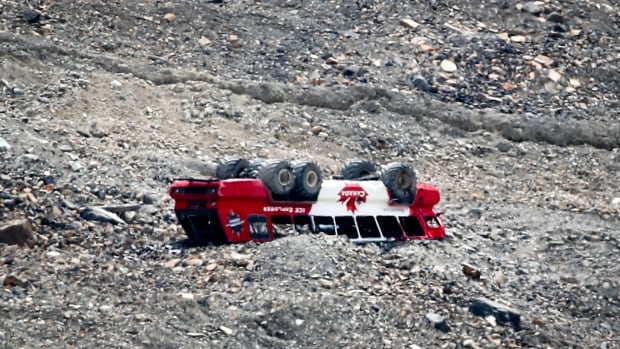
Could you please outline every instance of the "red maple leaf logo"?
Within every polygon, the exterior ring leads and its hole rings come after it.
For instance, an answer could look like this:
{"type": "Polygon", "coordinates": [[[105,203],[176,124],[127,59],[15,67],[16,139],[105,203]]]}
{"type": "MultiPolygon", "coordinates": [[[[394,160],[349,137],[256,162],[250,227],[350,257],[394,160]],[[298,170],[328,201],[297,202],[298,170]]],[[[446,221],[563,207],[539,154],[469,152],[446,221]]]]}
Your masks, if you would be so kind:
{"type": "Polygon", "coordinates": [[[361,203],[365,203],[367,198],[368,194],[359,184],[347,184],[338,194],[340,198],[339,198],[338,202],[344,203],[348,211],[355,213],[358,209],[357,205],[361,203]]]}

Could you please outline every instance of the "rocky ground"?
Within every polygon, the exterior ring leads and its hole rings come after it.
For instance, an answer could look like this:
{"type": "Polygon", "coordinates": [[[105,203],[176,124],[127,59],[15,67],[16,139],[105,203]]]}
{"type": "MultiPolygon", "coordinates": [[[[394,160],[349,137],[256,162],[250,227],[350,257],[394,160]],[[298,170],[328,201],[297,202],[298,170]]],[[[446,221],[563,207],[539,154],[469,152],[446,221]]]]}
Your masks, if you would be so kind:
{"type": "Polygon", "coordinates": [[[69,347],[224,348],[615,348],[620,347],[620,266],[620,121],[619,116],[620,5],[613,1],[330,1],[99,1],[5,1],[0,4],[0,235],[0,344],[7,348],[69,347]],[[389,246],[357,246],[343,240],[313,235],[290,236],[270,243],[213,247],[186,245],[166,191],[173,177],[210,175],[215,161],[227,155],[317,160],[329,176],[351,157],[365,157],[383,164],[400,160],[414,164],[420,179],[440,186],[449,238],[442,241],[421,241],[389,246]],[[507,322],[490,308],[512,315],[507,322]]]}

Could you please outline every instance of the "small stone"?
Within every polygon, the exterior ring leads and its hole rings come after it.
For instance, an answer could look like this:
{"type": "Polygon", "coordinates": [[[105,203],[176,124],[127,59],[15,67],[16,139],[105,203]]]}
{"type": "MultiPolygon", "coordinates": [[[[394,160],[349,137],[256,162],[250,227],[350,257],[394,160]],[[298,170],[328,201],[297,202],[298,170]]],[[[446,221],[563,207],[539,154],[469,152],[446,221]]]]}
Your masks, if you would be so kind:
{"type": "Polygon", "coordinates": [[[6,275],[3,280],[2,285],[6,287],[24,287],[25,283],[21,280],[15,276],[11,275],[6,275]]]}
{"type": "Polygon", "coordinates": [[[57,258],[62,256],[62,254],[60,252],[56,251],[50,251],[46,253],[47,256],[51,258],[57,258]]]}
{"type": "Polygon", "coordinates": [[[163,265],[165,268],[169,268],[171,269],[176,267],[181,261],[181,259],[176,258],[167,261],[163,263],[163,265]]]}
{"type": "Polygon", "coordinates": [[[151,205],[157,203],[157,198],[155,195],[149,194],[145,194],[142,200],[144,204],[151,205]]]}
{"type": "Polygon", "coordinates": [[[212,41],[209,39],[203,36],[198,40],[198,44],[201,46],[207,46],[212,44],[212,41]]]}
{"type": "Polygon", "coordinates": [[[552,69],[548,71],[548,78],[557,83],[558,82],[561,80],[562,76],[560,73],[553,69],[552,69]]]}
{"type": "Polygon", "coordinates": [[[176,21],[177,17],[174,13],[166,13],[163,18],[168,22],[170,23],[176,21]]]}
{"type": "Polygon", "coordinates": [[[112,306],[108,305],[103,305],[99,307],[99,311],[102,313],[106,313],[106,314],[111,312],[112,310],[112,306]]]}
{"type": "Polygon", "coordinates": [[[470,277],[475,280],[479,280],[481,276],[481,272],[480,269],[472,265],[463,262],[462,267],[462,272],[466,275],[470,277]]]}
{"type": "Polygon", "coordinates": [[[522,10],[531,14],[537,16],[541,14],[543,10],[541,6],[540,7],[539,2],[534,1],[530,1],[525,3],[522,5],[522,10]]]}
{"type": "Polygon", "coordinates": [[[547,21],[552,22],[559,23],[563,23],[565,22],[565,18],[560,13],[556,12],[551,12],[547,17],[547,21]]]}
{"type": "Polygon", "coordinates": [[[413,20],[408,18],[404,18],[400,20],[400,24],[408,28],[415,29],[420,25],[420,24],[413,20]]]}
{"type": "Polygon", "coordinates": [[[537,55],[534,59],[535,62],[548,66],[551,66],[554,62],[555,61],[551,58],[543,55],[537,55]]]}
{"type": "Polygon", "coordinates": [[[334,288],[333,287],[334,285],[333,281],[332,281],[325,279],[320,279],[319,281],[322,287],[328,289],[334,288]]]}
{"type": "Polygon", "coordinates": [[[573,88],[577,88],[581,86],[580,80],[576,78],[571,78],[570,80],[569,78],[569,83],[573,88]]]}
{"type": "Polygon", "coordinates": [[[83,219],[91,221],[96,221],[105,223],[122,224],[127,224],[116,214],[99,207],[88,207],[82,211],[80,215],[83,219]]]}
{"type": "Polygon", "coordinates": [[[295,324],[296,326],[300,326],[303,325],[304,321],[303,319],[295,319],[295,324]]]}
{"type": "Polygon", "coordinates": [[[1,136],[0,139],[0,152],[5,152],[11,149],[11,145],[4,139],[1,136]]]}
{"type": "Polygon", "coordinates": [[[457,71],[457,67],[455,63],[450,60],[446,60],[448,59],[441,61],[440,67],[441,67],[443,71],[447,72],[452,73],[457,71]]]}
{"type": "Polygon", "coordinates": [[[349,65],[351,66],[347,66],[343,71],[343,75],[348,77],[352,77],[359,76],[363,75],[363,70],[360,66],[354,65],[349,65]]]}
{"type": "Polygon", "coordinates": [[[512,145],[510,143],[502,141],[499,141],[495,146],[498,151],[505,153],[511,150],[512,149],[512,145]]]}
{"type": "Polygon", "coordinates": [[[190,337],[197,338],[206,336],[205,335],[204,333],[196,332],[189,332],[186,334],[190,337]]]}
{"type": "Polygon", "coordinates": [[[515,36],[511,36],[510,39],[512,42],[519,43],[523,43],[527,41],[527,38],[525,36],[521,35],[513,35],[515,36]]]}
{"type": "Polygon", "coordinates": [[[70,152],[74,150],[72,146],[68,144],[62,144],[58,146],[58,149],[64,152],[70,152]]]}
{"type": "Polygon", "coordinates": [[[520,329],[520,313],[506,306],[483,297],[479,297],[472,302],[469,307],[469,311],[473,314],[479,316],[486,317],[490,315],[494,316],[497,323],[503,325],[510,323],[516,330],[520,329]]]}
{"type": "Polygon", "coordinates": [[[434,328],[443,332],[448,332],[450,331],[450,327],[447,323],[445,319],[445,318],[438,314],[434,313],[427,313],[425,317],[434,327],[434,328]]]}
{"type": "Polygon", "coordinates": [[[317,125],[313,127],[312,126],[311,131],[313,135],[317,135],[323,131],[324,129],[324,127],[319,125],[317,125]]]}
{"type": "Polygon", "coordinates": [[[180,293],[179,296],[184,300],[194,300],[194,295],[191,293],[180,293]]]}
{"type": "Polygon", "coordinates": [[[220,331],[221,331],[225,334],[230,336],[231,335],[234,333],[232,329],[225,326],[221,326],[219,327],[220,331]]]}
{"type": "Polygon", "coordinates": [[[392,56],[394,57],[390,57],[385,64],[385,66],[403,66],[403,62],[401,58],[397,56],[392,56]]]}
{"type": "Polygon", "coordinates": [[[418,89],[422,91],[429,92],[432,90],[432,87],[424,77],[420,75],[417,75],[413,77],[411,81],[413,86],[418,89]]]}
{"type": "Polygon", "coordinates": [[[117,80],[112,80],[110,83],[110,87],[115,90],[116,90],[122,87],[122,83],[117,80]]]}

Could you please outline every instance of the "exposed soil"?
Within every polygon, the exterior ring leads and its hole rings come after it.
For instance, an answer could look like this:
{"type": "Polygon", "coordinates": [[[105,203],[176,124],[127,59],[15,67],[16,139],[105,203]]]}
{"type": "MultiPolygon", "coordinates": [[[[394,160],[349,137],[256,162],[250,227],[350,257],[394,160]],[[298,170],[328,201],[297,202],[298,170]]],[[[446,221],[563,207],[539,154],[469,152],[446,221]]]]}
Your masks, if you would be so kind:
{"type": "Polygon", "coordinates": [[[26,219],[35,239],[26,245],[0,244],[0,343],[7,348],[69,347],[224,348],[617,348],[620,342],[620,266],[620,120],[619,115],[620,5],[613,1],[555,1],[514,3],[509,1],[177,1],[5,1],[0,4],[0,228],[26,219]],[[419,179],[439,186],[448,236],[445,240],[357,246],[343,239],[319,235],[292,235],[269,243],[226,246],[193,246],[186,244],[166,190],[174,177],[212,175],[215,162],[227,155],[316,160],[327,174],[337,174],[345,160],[360,156],[384,164],[397,160],[413,164],[419,179]],[[478,316],[471,307],[480,296],[504,304],[520,314],[518,326],[494,316],[478,316]],[[481,280],[463,274],[463,262],[481,270],[481,280]],[[104,206],[113,216],[86,208],[104,206]]]}

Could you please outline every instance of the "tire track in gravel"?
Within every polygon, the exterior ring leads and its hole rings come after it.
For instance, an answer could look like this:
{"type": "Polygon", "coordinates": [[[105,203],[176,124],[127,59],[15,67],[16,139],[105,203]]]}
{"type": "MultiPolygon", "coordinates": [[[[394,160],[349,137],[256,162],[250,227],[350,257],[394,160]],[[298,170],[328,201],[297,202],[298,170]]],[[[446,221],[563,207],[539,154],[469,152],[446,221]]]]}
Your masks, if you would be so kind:
{"type": "MultiPolygon", "coordinates": [[[[281,83],[267,82],[256,83],[244,80],[229,80],[215,77],[208,73],[181,71],[170,69],[159,69],[138,64],[134,65],[125,64],[116,59],[91,54],[81,50],[64,48],[58,45],[9,33],[0,33],[0,41],[20,44],[28,52],[38,54],[41,58],[50,53],[86,61],[111,73],[126,73],[151,82],[156,85],[166,85],[197,81],[210,83],[222,89],[226,89],[238,94],[244,94],[268,104],[285,102],[314,107],[338,110],[347,110],[357,103],[370,100],[376,100],[389,111],[406,116],[435,119],[468,132],[483,130],[497,133],[506,139],[517,142],[529,141],[546,143],[563,147],[571,146],[588,145],[601,149],[611,150],[620,147],[620,126],[594,120],[561,120],[541,119],[533,116],[501,114],[493,111],[472,111],[456,105],[448,105],[428,98],[412,97],[381,87],[360,85],[348,87],[320,87],[302,88],[281,83]]],[[[0,54],[18,54],[0,46],[0,54]]]]}

